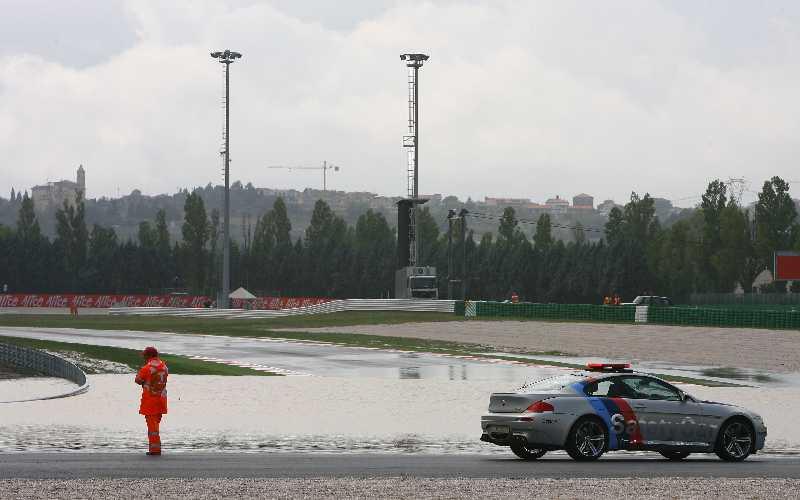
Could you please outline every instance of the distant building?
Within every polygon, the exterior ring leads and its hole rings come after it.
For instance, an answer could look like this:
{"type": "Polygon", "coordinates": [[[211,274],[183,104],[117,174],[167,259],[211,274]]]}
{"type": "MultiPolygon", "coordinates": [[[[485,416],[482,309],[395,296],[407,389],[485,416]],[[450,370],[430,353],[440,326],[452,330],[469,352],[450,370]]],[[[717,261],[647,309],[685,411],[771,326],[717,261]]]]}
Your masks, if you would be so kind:
{"type": "Polygon", "coordinates": [[[612,209],[619,206],[612,200],[606,200],[597,206],[597,211],[602,215],[607,217],[612,209]]]}
{"type": "Polygon", "coordinates": [[[545,203],[545,207],[553,214],[563,213],[567,212],[570,206],[569,202],[567,200],[561,199],[558,195],[554,198],[548,199],[545,203]]]}
{"type": "MultiPolygon", "coordinates": [[[[424,199],[426,199],[433,203],[437,204],[442,202],[443,197],[441,193],[436,193],[434,194],[421,194],[420,193],[419,198],[424,199]]],[[[377,195],[372,195],[375,196],[377,195]]]]}
{"type": "Polygon", "coordinates": [[[77,170],[76,181],[62,180],[54,182],[50,182],[45,185],[34,186],[31,191],[35,209],[42,210],[61,207],[66,200],[69,204],[74,203],[79,192],[83,194],[84,199],[86,194],[85,174],[85,170],[81,164],[77,170]]]}
{"type": "Polygon", "coordinates": [[[499,198],[485,197],[484,203],[488,206],[492,206],[505,207],[509,206],[516,207],[527,207],[531,202],[531,200],[526,198],[499,198]]]}
{"type": "Polygon", "coordinates": [[[573,209],[590,210],[594,210],[594,200],[593,196],[583,193],[573,196],[573,209]]]}

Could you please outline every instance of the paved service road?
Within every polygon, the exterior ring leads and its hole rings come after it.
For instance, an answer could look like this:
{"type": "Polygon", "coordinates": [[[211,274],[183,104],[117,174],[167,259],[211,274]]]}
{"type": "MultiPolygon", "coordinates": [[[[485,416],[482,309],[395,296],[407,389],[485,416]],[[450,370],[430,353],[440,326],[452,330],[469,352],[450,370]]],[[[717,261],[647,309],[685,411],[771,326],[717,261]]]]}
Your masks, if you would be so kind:
{"type": "Polygon", "coordinates": [[[151,457],[140,454],[84,453],[65,454],[61,453],[9,453],[0,455],[0,479],[72,479],[95,478],[220,478],[279,477],[283,478],[324,477],[355,477],[484,478],[593,478],[626,477],[653,478],[662,477],[731,478],[800,478],[800,458],[755,456],[742,463],[726,463],[706,455],[676,463],[653,457],[608,457],[592,463],[577,463],[562,455],[531,462],[510,458],[499,458],[476,455],[307,454],[273,453],[256,454],[208,453],[185,453],[151,457]]]}

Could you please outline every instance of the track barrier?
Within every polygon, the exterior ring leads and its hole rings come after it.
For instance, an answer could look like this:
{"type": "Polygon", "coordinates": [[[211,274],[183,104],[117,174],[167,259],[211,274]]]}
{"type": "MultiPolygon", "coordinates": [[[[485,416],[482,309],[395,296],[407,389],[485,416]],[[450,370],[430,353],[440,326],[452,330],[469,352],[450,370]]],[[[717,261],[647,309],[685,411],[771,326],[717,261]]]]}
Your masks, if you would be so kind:
{"type": "Polygon", "coordinates": [[[18,402],[62,398],[80,394],[88,390],[89,384],[85,373],[75,364],[57,356],[43,351],[0,342],[0,362],[22,370],[29,370],[43,375],[66,379],[78,385],[77,389],[59,395],[11,401],[0,401],[0,403],[18,402]]]}
{"type": "Polygon", "coordinates": [[[431,312],[454,313],[455,301],[447,300],[391,299],[346,299],[342,300],[332,300],[327,302],[306,306],[276,310],[254,310],[198,308],[130,307],[114,307],[108,312],[113,315],[162,316],[217,318],[232,319],[249,319],[282,317],[300,315],[326,314],[347,311],[370,311],[377,312],[386,311],[431,312]]]}

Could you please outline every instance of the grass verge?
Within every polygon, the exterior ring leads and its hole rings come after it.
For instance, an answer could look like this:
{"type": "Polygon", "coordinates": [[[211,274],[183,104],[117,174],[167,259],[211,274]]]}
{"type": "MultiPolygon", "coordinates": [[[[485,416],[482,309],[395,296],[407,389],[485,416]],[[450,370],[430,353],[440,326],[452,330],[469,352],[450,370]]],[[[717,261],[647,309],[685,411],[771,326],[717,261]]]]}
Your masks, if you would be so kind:
{"type": "MultiPolygon", "coordinates": [[[[72,343],[38,340],[23,338],[1,336],[0,342],[31,348],[45,350],[56,353],[78,353],[92,359],[110,361],[126,365],[136,372],[143,364],[139,351],[131,349],[72,343]]],[[[236,376],[250,375],[255,376],[268,376],[277,374],[269,372],[264,372],[247,368],[227,365],[219,363],[197,360],[182,356],[163,354],[159,356],[168,364],[170,374],[195,375],[213,375],[236,376]]]]}

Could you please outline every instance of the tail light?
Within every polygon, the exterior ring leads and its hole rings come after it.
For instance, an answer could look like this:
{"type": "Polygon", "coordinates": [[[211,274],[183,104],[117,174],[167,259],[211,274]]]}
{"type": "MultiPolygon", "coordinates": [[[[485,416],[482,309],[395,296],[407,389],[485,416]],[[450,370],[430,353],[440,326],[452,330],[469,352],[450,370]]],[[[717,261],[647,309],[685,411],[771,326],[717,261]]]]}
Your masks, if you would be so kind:
{"type": "Polygon", "coordinates": [[[537,401],[532,404],[525,410],[526,412],[535,413],[553,412],[554,410],[553,405],[544,401],[537,401]]]}

